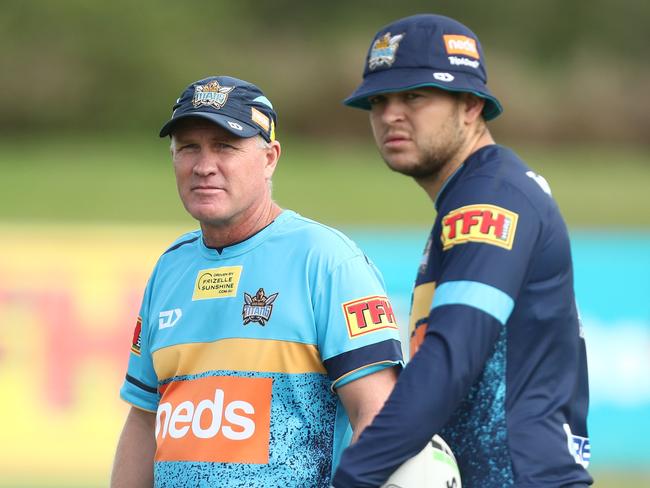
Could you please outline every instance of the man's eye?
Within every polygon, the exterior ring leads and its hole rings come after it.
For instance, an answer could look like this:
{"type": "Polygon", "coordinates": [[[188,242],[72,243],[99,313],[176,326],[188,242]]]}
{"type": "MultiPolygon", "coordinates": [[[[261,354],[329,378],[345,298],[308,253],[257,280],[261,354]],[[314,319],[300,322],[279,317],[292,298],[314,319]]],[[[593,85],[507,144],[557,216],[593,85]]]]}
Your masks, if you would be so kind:
{"type": "Polygon", "coordinates": [[[372,96],[368,98],[368,103],[371,105],[376,105],[382,103],[385,99],[385,97],[381,96],[372,96]]]}
{"type": "Polygon", "coordinates": [[[186,152],[189,151],[194,150],[199,146],[195,144],[191,144],[187,143],[189,144],[182,144],[177,147],[177,150],[180,151],[186,152]]]}
{"type": "Polygon", "coordinates": [[[234,146],[230,144],[224,142],[220,142],[216,144],[216,147],[221,150],[225,150],[234,149],[234,146]]]}
{"type": "Polygon", "coordinates": [[[413,100],[421,97],[421,95],[417,93],[413,92],[406,92],[404,95],[404,97],[408,100],[413,100]]]}

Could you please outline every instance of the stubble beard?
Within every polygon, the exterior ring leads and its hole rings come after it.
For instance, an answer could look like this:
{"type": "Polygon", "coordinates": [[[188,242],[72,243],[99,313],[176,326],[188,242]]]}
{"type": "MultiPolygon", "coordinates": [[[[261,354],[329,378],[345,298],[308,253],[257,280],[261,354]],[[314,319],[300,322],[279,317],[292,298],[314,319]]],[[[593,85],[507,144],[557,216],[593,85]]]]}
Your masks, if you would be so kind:
{"type": "Polygon", "coordinates": [[[414,159],[410,164],[398,165],[391,163],[389,156],[382,154],[384,161],[391,170],[398,173],[418,179],[435,179],[449,162],[454,159],[464,145],[466,136],[463,132],[459,120],[459,108],[457,106],[452,115],[443,126],[438,134],[435,134],[422,144],[414,159]]]}

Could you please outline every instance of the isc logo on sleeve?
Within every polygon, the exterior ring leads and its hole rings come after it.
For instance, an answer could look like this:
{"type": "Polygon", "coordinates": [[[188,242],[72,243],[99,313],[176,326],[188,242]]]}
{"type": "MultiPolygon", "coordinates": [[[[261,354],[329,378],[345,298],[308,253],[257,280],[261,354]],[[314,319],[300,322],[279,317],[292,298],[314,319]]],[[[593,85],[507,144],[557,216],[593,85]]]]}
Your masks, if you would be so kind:
{"type": "Polygon", "coordinates": [[[141,354],[141,344],[142,322],[142,317],[138,316],[136,324],[133,335],[132,342],[131,350],[135,355],[140,356],[141,354]]]}
{"type": "Polygon", "coordinates": [[[468,242],[477,242],[490,244],[511,250],[515,236],[518,214],[497,206],[486,204],[464,206],[452,211],[443,217],[441,241],[443,246],[443,250],[447,250],[456,245],[468,242]]]}
{"type": "Polygon", "coordinates": [[[156,416],[155,435],[157,444],[156,461],[181,461],[259,464],[267,464],[269,459],[270,415],[272,387],[272,378],[210,376],[192,380],[176,381],[161,389],[163,394],[156,416]]]}
{"type": "Polygon", "coordinates": [[[363,334],[373,332],[385,328],[398,328],[395,316],[391,305],[387,297],[383,296],[369,296],[344,303],[342,305],[347,324],[349,336],[353,338],[363,334]]]}

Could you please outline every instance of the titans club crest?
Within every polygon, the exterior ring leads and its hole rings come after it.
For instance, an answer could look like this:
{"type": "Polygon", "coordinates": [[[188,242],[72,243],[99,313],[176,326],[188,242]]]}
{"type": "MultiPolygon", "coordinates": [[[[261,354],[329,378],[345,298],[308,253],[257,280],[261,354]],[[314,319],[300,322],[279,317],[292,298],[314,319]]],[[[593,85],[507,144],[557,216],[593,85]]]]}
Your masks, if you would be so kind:
{"type": "Polygon", "coordinates": [[[402,34],[391,36],[390,31],[381,37],[376,39],[371,48],[368,63],[369,70],[373,70],[382,66],[389,67],[393,64],[399,44],[404,35],[402,34]]]}
{"type": "Polygon", "coordinates": [[[206,106],[218,109],[222,108],[228,100],[228,94],[236,87],[232,87],[221,86],[216,80],[210,82],[205,85],[199,85],[195,86],[195,90],[192,102],[194,107],[206,106]]]}
{"type": "Polygon", "coordinates": [[[254,296],[244,292],[244,299],[245,303],[242,310],[243,324],[246,325],[252,322],[256,322],[265,327],[267,321],[270,319],[273,307],[273,303],[276,299],[279,293],[275,293],[267,297],[263,288],[260,288],[254,296]]]}

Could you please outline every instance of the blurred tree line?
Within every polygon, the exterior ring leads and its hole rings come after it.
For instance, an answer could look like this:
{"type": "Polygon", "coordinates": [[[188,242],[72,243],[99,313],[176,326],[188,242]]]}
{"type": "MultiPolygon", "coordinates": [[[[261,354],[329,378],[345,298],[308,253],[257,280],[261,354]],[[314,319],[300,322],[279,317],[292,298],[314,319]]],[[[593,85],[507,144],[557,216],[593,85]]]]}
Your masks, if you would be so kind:
{"type": "Polygon", "coordinates": [[[491,89],[501,100],[507,112],[493,124],[496,134],[536,141],[600,141],[648,143],[650,67],[647,50],[650,46],[650,2],[639,0],[478,0],[400,1],[376,0],[313,2],[290,0],[181,1],[155,0],[95,2],[87,0],[0,0],[0,129],[6,135],[93,131],[156,131],[169,114],[172,103],[189,82],[213,74],[228,74],[250,80],[260,85],[279,110],[279,134],[348,137],[368,134],[365,114],[342,107],[341,101],[359,82],[368,45],[377,29],[398,17],[427,12],[453,16],[476,31],[485,49],[491,89]]]}

